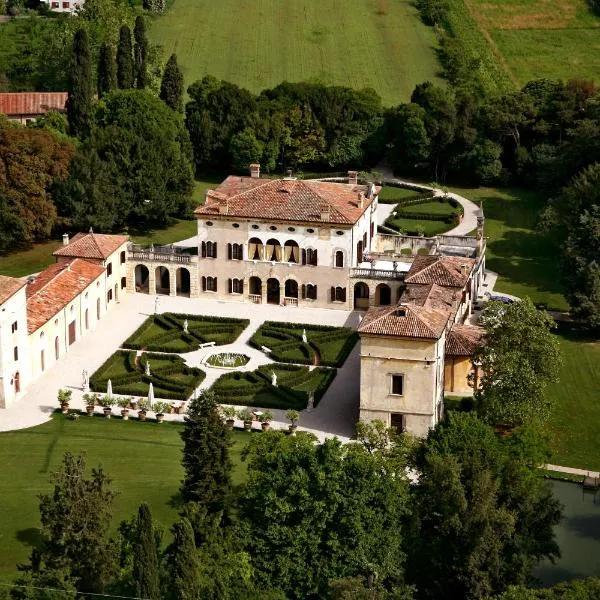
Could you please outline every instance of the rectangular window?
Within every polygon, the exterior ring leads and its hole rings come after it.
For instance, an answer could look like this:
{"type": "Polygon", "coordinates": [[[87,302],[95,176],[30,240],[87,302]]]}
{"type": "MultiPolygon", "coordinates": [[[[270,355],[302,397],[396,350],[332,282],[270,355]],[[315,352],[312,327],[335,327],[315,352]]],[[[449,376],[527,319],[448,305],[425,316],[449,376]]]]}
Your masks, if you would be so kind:
{"type": "Polygon", "coordinates": [[[126,262],[126,255],[125,251],[122,251],[120,254],[120,263],[123,264],[126,262]]]}
{"type": "Polygon", "coordinates": [[[112,274],[112,263],[109,263],[107,266],[107,276],[111,276],[112,274]]]}
{"type": "Polygon", "coordinates": [[[397,433],[402,433],[406,431],[406,415],[399,413],[391,413],[390,418],[390,426],[395,429],[397,433]]]}
{"type": "Polygon", "coordinates": [[[63,9],[68,9],[70,7],[70,3],[68,2],[63,2],[62,5],[63,9]]]}
{"type": "Polygon", "coordinates": [[[18,348],[19,347],[15,346],[13,351],[14,361],[18,361],[18,348]]]}
{"type": "Polygon", "coordinates": [[[209,291],[216,292],[217,290],[217,278],[215,277],[204,277],[203,275],[202,280],[202,287],[203,291],[209,291]]]}
{"type": "Polygon", "coordinates": [[[234,243],[232,244],[228,244],[228,256],[229,260],[243,260],[243,245],[234,243]]]}
{"type": "Polygon", "coordinates": [[[391,394],[396,395],[403,395],[403,389],[404,375],[395,374],[391,376],[391,394]]]}
{"type": "Polygon", "coordinates": [[[15,333],[18,329],[18,322],[16,321],[12,323],[11,328],[12,333],[15,333]]]}
{"type": "Polygon", "coordinates": [[[243,279],[230,279],[229,282],[229,289],[230,293],[237,294],[243,294],[243,279]]]}
{"type": "Polygon", "coordinates": [[[52,3],[51,7],[54,8],[52,9],[59,8],[59,2],[52,2],[52,3]]]}
{"type": "Polygon", "coordinates": [[[201,253],[202,257],[211,258],[217,258],[217,243],[209,241],[203,241],[201,245],[201,253]]]}

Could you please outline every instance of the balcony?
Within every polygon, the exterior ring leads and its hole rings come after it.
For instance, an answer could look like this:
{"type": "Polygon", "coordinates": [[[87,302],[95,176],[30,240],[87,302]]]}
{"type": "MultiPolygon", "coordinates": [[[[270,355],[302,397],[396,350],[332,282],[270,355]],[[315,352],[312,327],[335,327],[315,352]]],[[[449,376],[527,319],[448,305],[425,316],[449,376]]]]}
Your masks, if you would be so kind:
{"type": "Polygon", "coordinates": [[[262,295],[260,294],[248,294],[248,299],[252,302],[256,304],[261,304],[262,302],[262,295]]]}
{"type": "Polygon", "coordinates": [[[128,260],[132,261],[155,262],[169,262],[181,264],[188,264],[192,262],[192,256],[187,248],[182,248],[174,246],[157,246],[149,248],[143,248],[132,245],[129,247],[128,260]]]}
{"type": "Polygon", "coordinates": [[[353,278],[383,280],[394,280],[403,281],[406,275],[406,272],[395,270],[380,269],[372,268],[355,268],[351,270],[351,278],[353,278]]]}

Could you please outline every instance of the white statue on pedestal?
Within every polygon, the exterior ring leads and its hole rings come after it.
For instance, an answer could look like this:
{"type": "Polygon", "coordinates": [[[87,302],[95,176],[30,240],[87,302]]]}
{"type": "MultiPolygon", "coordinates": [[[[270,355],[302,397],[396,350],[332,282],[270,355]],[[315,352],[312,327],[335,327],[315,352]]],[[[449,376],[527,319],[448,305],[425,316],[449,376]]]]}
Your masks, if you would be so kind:
{"type": "Polygon", "coordinates": [[[183,330],[186,335],[188,332],[188,321],[186,318],[183,323],[183,330]]]}
{"type": "Polygon", "coordinates": [[[89,392],[89,377],[88,373],[86,369],[84,369],[82,373],[82,388],[83,392],[89,392]]]}
{"type": "Polygon", "coordinates": [[[310,391],[308,394],[308,399],[307,412],[311,412],[314,408],[314,399],[315,401],[314,395],[314,391],[310,391]]]}
{"type": "Polygon", "coordinates": [[[307,338],[306,331],[304,328],[302,334],[302,339],[303,343],[307,343],[307,338]]]}
{"type": "Polygon", "coordinates": [[[150,375],[151,377],[150,363],[151,362],[147,361],[145,367],[145,375],[149,377],[150,375]]]}
{"type": "Polygon", "coordinates": [[[273,387],[277,387],[277,376],[275,372],[273,371],[272,370],[271,377],[271,384],[273,387]]]}

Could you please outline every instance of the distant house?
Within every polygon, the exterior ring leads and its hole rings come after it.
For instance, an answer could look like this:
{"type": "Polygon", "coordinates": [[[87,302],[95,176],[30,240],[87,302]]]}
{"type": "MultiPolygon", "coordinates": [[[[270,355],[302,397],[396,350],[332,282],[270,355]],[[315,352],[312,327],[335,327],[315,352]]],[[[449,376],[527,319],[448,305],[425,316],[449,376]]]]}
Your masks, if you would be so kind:
{"type": "Polygon", "coordinates": [[[55,12],[68,13],[74,13],[76,10],[78,8],[84,4],[84,0],[41,0],[41,2],[47,5],[49,9],[55,12]]]}
{"type": "Polygon", "coordinates": [[[27,124],[38,117],[50,111],[66,112],[66,105],[68,96],[68,92],[24,92],[20,93],[0,93],[0,114],[4,114],[9,120],[27,124]]]}

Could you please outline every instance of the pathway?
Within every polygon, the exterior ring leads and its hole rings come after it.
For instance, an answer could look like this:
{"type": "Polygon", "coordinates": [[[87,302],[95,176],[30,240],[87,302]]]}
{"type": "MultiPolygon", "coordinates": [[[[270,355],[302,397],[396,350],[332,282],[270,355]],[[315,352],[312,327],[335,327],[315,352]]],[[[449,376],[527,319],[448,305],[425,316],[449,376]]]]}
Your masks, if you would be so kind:
{"type": "Polygon", "coordinates": [[[543,468],[547,470],[570,474],[575,475],[579,475],[583,477],[588,476],[594,478],[600,478],[600,472],[568,467],[561,466],[549,464],[545,464],[543,468]]]}
{"type": "MultiPolygon", "coordinates": [[[[66,354],[32,384],[23,398],[8,408],[0,411],[0,431],[17,430],[42,424],[51,418],[51,414],[58,406],[56,399],[58,390],[64,386],[73,390],[71,408],[83,410],[81,380],[83,368],[92,374],[148,316],[154,312],[154,296],[142,294],[127,294],[124,299],[110,310],[100,323],[99,327],[74,343],[66,354]]],[[[230,317],[244,316],[251,322],[235,343],[213,350],[205,349],[182,355],[191,364],[217,351],[236,351],[252,357],[256,366],[270,362],[269,357],[245,344],[264,320],[300,322],[323,325],[357,327],[360,313],[316,308],[304,312],[297,308],[268,305],[242,304],[213,300],[160,296],[158,312],[175,312],[230,317]]],[[[358,343],[314,412],[302,412],[300,428],[311,431],[321,440],[336,435],[346,440],[352,435],[357,417],[359,386],[359,354],[358,343]]],[[[275,417],[272,427],[282,429],[288,426],[284,411],[272,411],[275,417]]],[[[215,381],[224,371],[201,366],[215,381]]],[[[166,419],[183,419],[182,415],[166,415],[166,419]]]]}

